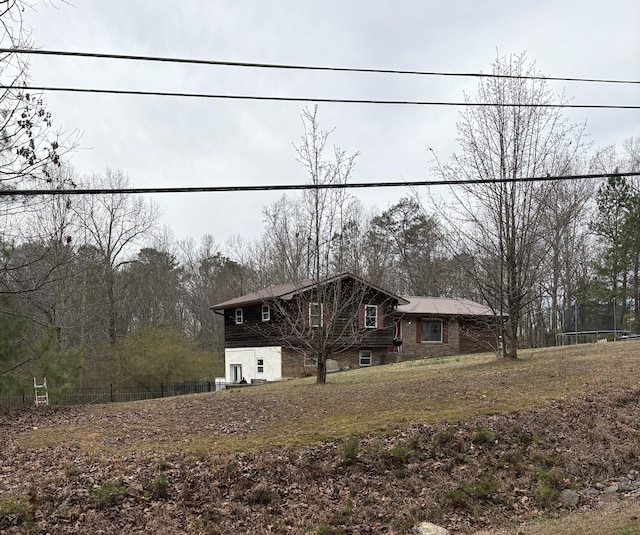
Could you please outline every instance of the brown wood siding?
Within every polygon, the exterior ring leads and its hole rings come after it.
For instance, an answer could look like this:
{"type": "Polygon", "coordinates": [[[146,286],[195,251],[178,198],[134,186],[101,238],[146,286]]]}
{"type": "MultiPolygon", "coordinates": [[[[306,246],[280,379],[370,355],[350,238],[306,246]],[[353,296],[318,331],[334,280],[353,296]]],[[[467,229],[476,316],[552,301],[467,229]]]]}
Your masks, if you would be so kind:
{"type": "Polygon", "coordinates": [[[235,307],[224,311],[225,348],[253,347],[258,347],[274,345],[272,336],[274,336],[277,331],[273,322],[274,311],[272,307],[271,314],[272,320],[268,322],[262,322],[262,304],[252,305],[253,306],[237,307],[243,309],[243,324],[235,324],[235,307]]]}
{"type": "MultiPolygon", "coordinates": [[[[228,308],[224,312],[225,340],[225,347],[229,348],[250,347],[258,347],[272,345],[283,345],[281,338],[283,330],[282,319],[278,318],[277,307],[271,305],[271,320],[267,322],[262,322],[262,302],[248,306],[228,308]],[[235,324],[235,308],[243,308],[243,324],[235,324]]],[[[392,344],[393,336],[393,321],[394,303],[389,302],[386,295],[371,291],[362,301],[367,304],[376,304],[378,308],[378,325],[384,327],[377,329],[364,329],[364,304],[359,307],[362,311],[356,309],[349,315],[345,310],[342,317],[334,325],[336,333],[341,333],[350,321],[363,322],[355,346],[368,349],[375,348],[387,348],[392,344]]],[[[293,300],[289,305],[294,316],[299,316],[302,323],[308,327],[308,304],[306,300],[297,301],[293,300]]],[[[330,305],[324,308],[325,321],[331,320],[328,316],[330,305]]],[[[347,335],[341,342],[349,341],[351,337],[347,335]]],[[[307,294],[306,298],[312,301],[307,294]]],[[[347,333],[352,329],[346,329],[347,333]]]]}

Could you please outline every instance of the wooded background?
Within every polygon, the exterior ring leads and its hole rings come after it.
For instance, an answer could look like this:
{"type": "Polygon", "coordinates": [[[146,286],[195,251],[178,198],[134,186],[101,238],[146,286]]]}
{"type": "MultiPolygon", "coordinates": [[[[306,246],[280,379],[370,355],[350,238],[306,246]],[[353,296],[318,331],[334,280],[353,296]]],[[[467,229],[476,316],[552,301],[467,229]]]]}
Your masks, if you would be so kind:
{"type": "MultiPolygon", "coordinates": [[[[160,228],[160,213],[150,198],[116,191],[129,186],[126,170],[110,169],[91,176],[78,176],[72,165],[75,136],[62,137],[51,130],[51,115],[42,96],[21,88],[29,77],[28,62],[18,54],[1,54],[0,74],[9,87],[0,94],[0,361],[0,392],[30,389],[33,376],[47,376],[54,393],[75,386],[161,384],[223,375],[223,322],[209,309],[212,304],[272,285],[348,271],[396,294],[469,298],[490,305],[497,315],[509,314],[504,333],[505,357],[517,357],[517,348],[552,345],[563,328],[563,311],[576,306],[613,305],[622,319],[617,329],[638,332],[640,301],[640,193],[637,174],[640,169],[640,137],[621,140],[619,146],[593,147],[586,141],[587,126],[570,123],[562,112],[566,97],[553,93],[524,54],[497,57],[492,72],[504,77],[480,78],[477,95],[469,99],[458,124],[459,151],[446,160],[434,154],[425,164],[433,178],[450,181],[449,192],[441,197],[416,189],[383,211],[368,209],[348,188],[318,189],[285,195],[263,208],[264,226],[252,237],[238,236],[223,244],[217,242],[215,228],[198,243],[192,240],[174,241],[169,228],[160,228]],[[112,193],[23,196],[11,191],[27,189],[102,188],[112,193]],[[603,179],[574,177],[586,174],[605,174],[603,179]],[[549,177],[538,181],[520,181],[532,177],[549,177]]],[[[359,155],[330,145],[330,131],[321,129],[318,107],[302,110],[303,131],[294,153],[313,185],[347,185],[359,155]]],[[[4,41],[16,46],[29,45],[20,25],[19,1],[3,7],[4,41]]],[[[211,210],[220,200],[211,194],[211,210]]]]}

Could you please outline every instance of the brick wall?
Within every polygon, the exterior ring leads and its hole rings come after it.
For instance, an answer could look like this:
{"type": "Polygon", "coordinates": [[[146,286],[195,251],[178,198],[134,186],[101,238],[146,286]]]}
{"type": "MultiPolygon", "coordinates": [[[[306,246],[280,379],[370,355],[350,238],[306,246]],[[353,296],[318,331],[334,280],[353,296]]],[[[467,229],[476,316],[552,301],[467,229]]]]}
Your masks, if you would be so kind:
{"type": "MultiPolygon", "coordinates": [[[[389,364],[399,362],[424,358],[446,356],[460,353],[460,328],[457,320],[443,321],[443,330],[446,329],[446,342],[416,342],[416,326],[421,329],[421,318],[403,318],[402,323],[402,333],[403,343],[400,352],[389,352],[389,348],[372,348],[372,365],[389,364]]],[[[313,375],[317,372],[314,366],[304,366],[304,357],[290,349],[282,348],[282,377],[286,378],[313,375]]],[[[338,362],[340,368],[352,367],[359,368],[359,349],[354,349],[329,357],[338,362]]]]}
{"type": "Polygon", "coordinates": [[[414,359],[452,355],[459,353],[460,334],[459,323],[455,320],[443,320],[443,332],[446,328],[446,336],[447,340],[444,342],[416,342],[416,328],[421,329],[421,318],[410,317],[402,319],[402,336],[403,340],[402,351],[402,360],[410,360],[414,359]]]}
{"type": "Polygon", "coordinates": [[[291,349],[282,347],[282,378],[290,378],[314,375],[317,369],[313,366],[305,366],[305,360],[303,355],[291,349]]]}

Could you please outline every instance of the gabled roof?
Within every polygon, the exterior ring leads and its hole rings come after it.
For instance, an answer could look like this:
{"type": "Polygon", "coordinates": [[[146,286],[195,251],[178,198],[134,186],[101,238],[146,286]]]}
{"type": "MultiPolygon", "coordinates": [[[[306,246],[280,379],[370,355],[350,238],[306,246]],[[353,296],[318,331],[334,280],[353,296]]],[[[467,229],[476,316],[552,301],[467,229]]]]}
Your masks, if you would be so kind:
{"type": "MultiPolygon", "coordinates": [[[[288,283],[270,287],[219,303],[210,307],[212,310],[216,311],[265,302],[277,298],[287,300],[298,294],[313,288],[315,284],[314,280],[308,279],[293,283],[288,283]]],[[[405,303],[409,303],[404,298],[397,296],[362,279],[350,273],[344,273],[336,276],[326,278],[321,283],[322,285],[346,278],[351,278],[366,285],[375,290],[388,296],[398,300],[398,304],[405,303]]]]}
{"type": "Polygon", "coordinates": [[[494,313],[489,307],[467,299],[437,298],[417,296],[404,296],[405,300],[410,302],[407,304],[400,305],[396,308],[399,313],[416,315],[420,314],[429,315],[456,316],[474,316],[493,317],[494,313]]]}

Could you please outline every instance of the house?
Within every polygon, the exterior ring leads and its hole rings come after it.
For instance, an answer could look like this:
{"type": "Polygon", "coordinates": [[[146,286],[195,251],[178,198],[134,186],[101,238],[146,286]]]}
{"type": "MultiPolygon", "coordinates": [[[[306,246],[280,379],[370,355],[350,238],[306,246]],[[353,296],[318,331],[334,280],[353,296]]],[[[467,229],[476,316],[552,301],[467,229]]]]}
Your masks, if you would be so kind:
{"type": "Polygon", "coordinates": [[[309,280],[279,285],[241,296],[212,306],[214,312],[224,317],[225,348],[225,379],[228,383],[271,381],[315,373],[320,351],[326,358],[336,360],[341,368],[370,366],[419,358],[488,350],[488,343],[496,338],[492,330],[493,315],[487,307],[465,300],[397,296],[349,273],[323,279],[319,284],[309,280]]]}
{"type": "Polygon", "coordinates": [[[407,303],[404,299],[348,273],[324,279],[317,285],[312,279],[274,286],[217,304],[211,307],[215,313],[223,315],[225,339],[225,377],[227,382],[237,383],[244,379],[248,382],[264,380],[269,381],[315,373],[319,350],[329,359],[339,359],[341,366],[366,366],[395,361],[396,357],[389,349],[394,343],[394,321],[397,305],[407,303]]]}

